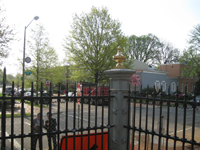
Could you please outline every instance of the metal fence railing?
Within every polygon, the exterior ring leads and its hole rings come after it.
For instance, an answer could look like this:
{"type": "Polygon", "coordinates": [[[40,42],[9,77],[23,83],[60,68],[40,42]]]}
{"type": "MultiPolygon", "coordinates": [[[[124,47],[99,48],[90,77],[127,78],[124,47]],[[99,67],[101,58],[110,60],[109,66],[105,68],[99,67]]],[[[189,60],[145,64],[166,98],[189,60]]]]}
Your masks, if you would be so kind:
{"type": "MultiPolygon", "coordinates": [[[[34,87],[32,82],[31,89],[31,93],[30,97],[25,97],[24,85],[23,83],[21,95],[16,96],[14,89],[15,85],[13,81],[12,85],[12,89],[10,97],[5,94],[6,84],[6,74],[4,68],[4,79],[2,91],[2,96],[0,97],[1,105],[1,111],[0,126],[1,130],[0,137],[0,141],[1,149],[37,149],[81,149],[81,150],[99,147],[101,149],[108,149],[109,144],[108,139],[109,135],[108,132],[111,126],[110,123],[109,112],[109,102],[111,98],[110,93],[105,97],[103,90],[101,96],[95,95],[91,96],[91,87],[89,87],[89,95],[84,96],[83,91],[81,96],[76,96],[76,89],[74,92],[74,96],[61,96],[60,91],[55,95],[52,94],[52,87],[50,83],[49,96],[43,96],[43,85],[41,82],[40,92],[40,96],[34,96],[34,87]],[[96,101],[96,103],[91,106],[90,100],[96,101]],[[97,106],[97,101],[101,101],[101,105],[97,106]],[[39,106],[34,104],[39,100],[39,106]],[[84,99],[87,99],[87,104],[84,103],[84,99]],[[80,103],[76,103],[78,99],[80,103]],[[104,104],[106,100],[108,104],[104,104]],[[45,104],[46,100],[48,105],[45,104]]],[[[66,89],[66,90],[68,94],[68,89],[66,89]]]]}
{"type": "MultiPolygon", "coordinates": [[[[149,93],[147,89],[147,93],[141,93],[133,92],[129,91],[129,95],[124,97],[128,99],[129,110],[128,108],[129,122],[124,126],[128,131],[128,138],[130,142],[127,145],[127,149],[130,149],[134,150],[139,149],[152,149],[150,150],[159,149],[165,150],[172,149],[200,149],[200,135],[199,137],[200,129],[200,103],[195,101],[195,95],[189,96],[186,92],[180,100],[179,94],[172,95],[163,93],[156,92],[155,89],[153,93],[149,93]]],[[[166,93],[170,93],[170,89],[169,87],[166,93]]],[[[176,92],[178,94],[178,87],[176,92]]]]}

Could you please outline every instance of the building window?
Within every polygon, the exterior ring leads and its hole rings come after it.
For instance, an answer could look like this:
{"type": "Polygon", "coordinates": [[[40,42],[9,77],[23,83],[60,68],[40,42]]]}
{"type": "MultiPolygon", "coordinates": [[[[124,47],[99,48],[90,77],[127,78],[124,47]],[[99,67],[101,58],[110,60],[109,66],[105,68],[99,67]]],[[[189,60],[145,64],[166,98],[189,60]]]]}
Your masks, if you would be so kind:
{"type": "Polygon", "coordinates": [[[193,79],[193,76],[191,76],[191,79],[193,79]]]}
{"type": "Polygon", "coordinates": [[[183,78],[183,71],[181,71],[181,78],[183,78]]]}
{"type": "Polygon", "coordinates": [[[156,92],[158,92],[160,88],[160,83],[161,82],[157,81],[156,80],[155,85],[156,92]]]}
{"type": "Polygon", "coordinates": [[[183,83],[181,83],[181,92],[183,92],[183,83]]]}
{"type": "Polygon", "coordinates": [[[173,82],[171,84],[171,90],[172,92],[176,92],[176,84],[177,83],[173,82]]]}
{"type": "Polygon", "coordinates": [[[189,77],[188,72],[186,75],[186,79],[190,78],[189,77]]]}
{"type": "Polygon", "coordinates": [[[187,82],[185,86],[186,90],[185,92],[188,92],[188,84],[187,82]]]}
{"type": "Polygon", "coordinates": [[[198,76],[196,76],[196,81],[198,78],[198,76]]]}
{"type": "Polygon", "coordinates": [[[193,92],[193,83],[191,83],[191,88],[190,92],[193,92]]]}
{"type": "Polygon", "coordinates": [[[166,82],[164,81],[161,82],[162,90],[164,93],[166,90],[166,82]]]}

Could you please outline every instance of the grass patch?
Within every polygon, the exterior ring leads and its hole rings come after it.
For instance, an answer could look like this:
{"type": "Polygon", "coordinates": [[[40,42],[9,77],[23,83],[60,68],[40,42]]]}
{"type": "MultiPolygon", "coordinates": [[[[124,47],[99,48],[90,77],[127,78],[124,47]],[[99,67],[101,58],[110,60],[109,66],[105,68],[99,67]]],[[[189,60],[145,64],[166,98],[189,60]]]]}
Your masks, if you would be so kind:
{"type": "MultiPolygon", "coordinates": [[[[14,117],[21,117],[21,114],[14,114],[14,117]]],[[[11,116],[11,114],[6,114],[6,118],[12,117],[11,116]]],[[[31,116],[31,114],[30,113],[26,113],[25,116],[31,116]]],[[[2,114],[0,114],[0,119],[2,116],[2,114]]]]}

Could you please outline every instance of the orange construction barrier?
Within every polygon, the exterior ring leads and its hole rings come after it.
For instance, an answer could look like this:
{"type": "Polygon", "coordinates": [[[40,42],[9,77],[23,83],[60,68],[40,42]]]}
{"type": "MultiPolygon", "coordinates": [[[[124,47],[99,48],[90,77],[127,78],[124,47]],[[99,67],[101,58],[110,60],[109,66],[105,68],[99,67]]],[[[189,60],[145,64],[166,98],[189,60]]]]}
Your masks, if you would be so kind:
{"type": "MultiPolygon", "coordinates": [[[[67,150],[77,150],[81,150],[81,135],[75,135],[75,149],[74,148],[73,146],[74,142],[74,137],[73,135],[69,135],[68,137],[67,135],[67,150]]],[[[94,146],[95,148],[95,133],[92,133],[88,136],[88,134],[83,134],[82,142],[83,144],[82,146],[83,150],[88,150],[88,137],[89,137],[90,142],[89,149],[90,149],[94,148],[95,150],[94,146]]],[[[101,150],[102,148],[102,133],[97,133],[96,136],[96,150],[101,150]]],[[[108,150],[108,132],[103,132],[103,148],[104,150],[108,150]]],[[[59,150],[66,150],[66,138],[64,135],[61,139],[59,146],[59,150]]]]}

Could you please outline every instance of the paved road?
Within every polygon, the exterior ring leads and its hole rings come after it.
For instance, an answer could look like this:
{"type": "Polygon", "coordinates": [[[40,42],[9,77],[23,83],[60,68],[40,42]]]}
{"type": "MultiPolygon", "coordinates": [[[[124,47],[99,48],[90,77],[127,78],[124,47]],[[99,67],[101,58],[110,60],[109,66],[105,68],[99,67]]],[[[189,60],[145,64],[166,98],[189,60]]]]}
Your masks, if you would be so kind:
{"type": "MultiPolygon", "coordinates": [[[[53,117],[57,119],[58,120],[57,116],[58,118],[59,115],[60,119],[60,130],[64,130],[66,126],[65,127],[66,122],[65,117],[66,119],[66,115],[68,112],[68,129],[72,130],[75,125],[76,128],[81,127],[81,122],[77,120],[81,118],[81,106],[77,104],[75,104],[76,110],[76,117],[75,115],[76,121],[74,125],[74,104],[73,102],[69,102],[68,105],[68,109],[66,109],[66,103],[60,103],[60,114],[58,115],[57,111],[57,103],[53,103],[52,108],[53,106],[53,117]]],[[[88,110],[88,104],[84,104],[83,107],[83,126],[84,128],[88,127],[88,122],[89,123],[91,127],[95,126],[95,114],[96,110],[94,105],[91,105],[90,115],[89,117],[88,110]],[[90,116],[90,120],[89,122],[87,121],[90,116]]],[[[192,109],[187,109],[186,122],[186,135],[190,140],[191,136],[192,114],[193,113],[192,109]]],[[[169,132],[172,136],[174,133],[175,111],[175,107],[170,107],[170,115],[169,132]]],[[[179,108],[178,111],[178,132],[177,130],[178,136],[182,136],[182,132],[183,128],[182,124],[183,122],[183,117],[184,109],[179,108]]],[[[14,121],[14,132],[16,135],[21,134],[21,118],[15,118],[14,121]]],[[[26,134],[30,133],[30,125],[31,121],[30,117],[25,117],[24,120],[24,133],[26,134]]],[[[141,126],[144,130],[145,129],[146,121],[145,123],[146,117],[146,105],[142,105],[142,111],[141,126]]],[[[97,109],[97,124],[99,127],[102,123],[102,106],[98,106],[97,109]]],[[[152,116],[153,108],[150,104],[148,114],[148,129],[151,130],[152,128],[152,116]]],[[[196,111],[196,122],[195,120],[196,126],[195,131],[200,133],[200,111],[196,111]]],[[[160,108],[156,106],[155,111],[155,131],[157,128],[157,126],[159,118],[160,108]]],[[[108,108],[106,105],[104,108],[104,120],[103,124],[106,125],[108,124],[108,108]]],[[[6,127],[7,135],[9,135],[11,130],[11,118],[7,118],[6,123],[6,127]]],[[[135,122],[137,127],[139,127],[139,122],[140,109],[137,105],[136,110],[136,120],[135,122]]],[[[24,138],[24,148],[28,150],[29,148],[30,150],[30,138],[24,138]]],[[[15,147],[20,150],[21,144],[21,140],[19,139],[15,139],[15,147]]],[[[47,137],[43,135],[43,149],[47,149],[47,137]]],[[[162,115],[163,113],[165,119],[166,121],[167,107],[163,107],[162,115]]],[[[43,119],[46,120],[46,112],[47,112],[49,108],[47,108],[49,107],[45,108],[45,112],[43,114],[43,119]]],[[[64,135],[60,135],[60,139],[62,136],[64,135]]],[[[9,145],[9,141],[7,141],[8,143],[9,145]]],[[[198,139],[200,139],[199,136],[198,139]]],[[[132,106],[131,107],[133,110],[132,106]]]]}

